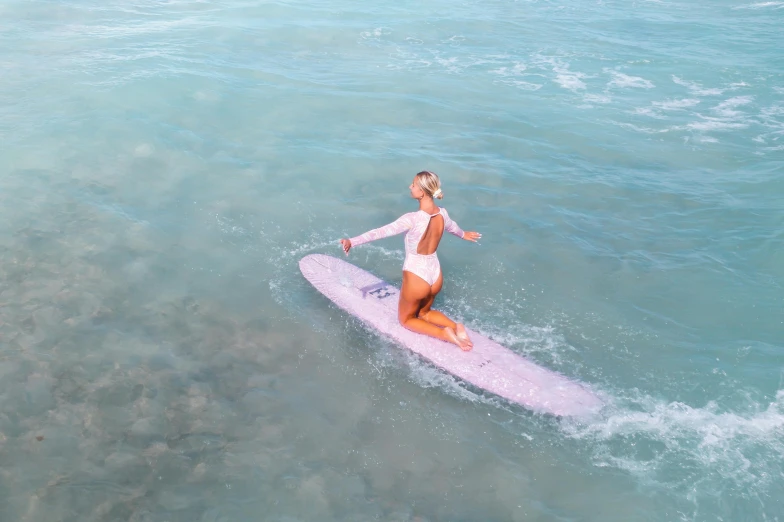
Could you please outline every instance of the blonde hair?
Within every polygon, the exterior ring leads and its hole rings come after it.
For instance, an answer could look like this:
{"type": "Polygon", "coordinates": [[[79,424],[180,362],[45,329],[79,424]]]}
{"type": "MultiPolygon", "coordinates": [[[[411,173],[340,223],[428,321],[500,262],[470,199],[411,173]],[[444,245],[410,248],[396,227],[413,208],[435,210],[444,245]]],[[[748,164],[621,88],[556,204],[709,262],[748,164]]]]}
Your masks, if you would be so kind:
{"type": "Polygon", "coordinates": [[[417,174],[415,178],[420,188],[424,191],[426,195],[432,198],[441,199],[443,198],[443,194],[439,177],[435,173],[428,171],[422,171],[417,174]]]}

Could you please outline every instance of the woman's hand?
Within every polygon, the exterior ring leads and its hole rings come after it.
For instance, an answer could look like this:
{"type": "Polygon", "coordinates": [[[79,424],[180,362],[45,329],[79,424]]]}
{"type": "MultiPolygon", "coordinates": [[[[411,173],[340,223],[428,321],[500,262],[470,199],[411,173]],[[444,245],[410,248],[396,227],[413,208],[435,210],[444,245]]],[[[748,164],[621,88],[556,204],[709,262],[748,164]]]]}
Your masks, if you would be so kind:
{"type": "Polygon", "coordinates": [[[348,239],[341,239],[340,242],[345,253],[347,255],[352,246],[351,241],[348,239]]]}
{"type": "Polygon", "coordinates": [[[482,237],[480,233],[476,232],[467,232],[469,231],[465,232],[464,233],[463,239],[468,241],[477,242],[482,237]]]}

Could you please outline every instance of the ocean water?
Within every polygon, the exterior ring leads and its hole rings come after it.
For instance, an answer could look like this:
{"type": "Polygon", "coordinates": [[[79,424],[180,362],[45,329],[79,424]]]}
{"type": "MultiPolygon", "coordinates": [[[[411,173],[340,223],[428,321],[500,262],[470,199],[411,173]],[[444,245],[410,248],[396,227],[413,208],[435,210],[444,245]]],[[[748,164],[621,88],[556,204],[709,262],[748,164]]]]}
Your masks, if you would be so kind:
{"type": "MultiPolygon", "coordinates": [[[[6,0],[0,4],[0,521],[238,522],[243,521],[782,521],[784,512],[784,2],[751,0],[541,1],[488,0],[397,2],[300,1],[6,0]],[[441,174],[449,214],[464,228],[484,234],[480,246],[446,237],[439,252],[447,279],[438,306],[524,356],[586,384],[608,399],[600,416],[581,422],[532,414],[455,380],[334,308],[301,277],[296,261],[312,252],[341,255],[337,240],[379,226],[416,207],[406,194],[412,174],[426,168],[441,174]]],[[[399,283],[403,240],[396,238],[355,249],[350,261],[399,283]]]]}

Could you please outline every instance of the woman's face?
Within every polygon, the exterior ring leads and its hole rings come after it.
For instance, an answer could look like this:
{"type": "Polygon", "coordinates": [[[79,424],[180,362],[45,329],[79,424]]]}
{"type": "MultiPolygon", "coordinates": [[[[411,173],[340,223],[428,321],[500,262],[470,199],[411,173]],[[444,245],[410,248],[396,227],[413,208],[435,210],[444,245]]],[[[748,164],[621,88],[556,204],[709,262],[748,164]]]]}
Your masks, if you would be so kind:
{"type": "Polygon", "coordinates": [[[412,198],[417,199],[422,199],[424,196],[424,192],[417,182],[416,176],[409,187],[412,198]]]}

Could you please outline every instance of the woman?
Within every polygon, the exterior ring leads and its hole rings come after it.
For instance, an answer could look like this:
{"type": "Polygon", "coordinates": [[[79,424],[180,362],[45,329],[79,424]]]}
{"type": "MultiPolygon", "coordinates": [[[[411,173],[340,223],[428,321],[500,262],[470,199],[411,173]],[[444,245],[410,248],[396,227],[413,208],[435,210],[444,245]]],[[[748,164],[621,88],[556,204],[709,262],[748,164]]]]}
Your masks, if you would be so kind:
{"type": "Polygon", "coordinates": [[[482,236],[476,232],[464,232],[448,215],[446,210],[435,205],[434,198],[443,199],[439,177],[435,173],[424,171],[417,174],[409,187],[411,197],[419,201],[419,211],[405,214],[393,223],[350,239],[341,239],[341,243],[346,254],[354,246],[405,232],[405,247],[406,255],[403,267],[403,279],[398,308],[398,317],[401,325],[410,330],[453,343],[466,352],[474,346],[466,332],[463,324],[454,322],[441,312],[431,309],[435,297],[442,288],[443,277],[436,251],[445,230],[463,239],[474,242],[482,236]]]}

